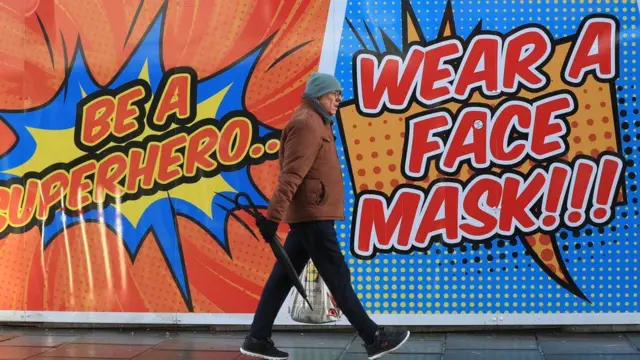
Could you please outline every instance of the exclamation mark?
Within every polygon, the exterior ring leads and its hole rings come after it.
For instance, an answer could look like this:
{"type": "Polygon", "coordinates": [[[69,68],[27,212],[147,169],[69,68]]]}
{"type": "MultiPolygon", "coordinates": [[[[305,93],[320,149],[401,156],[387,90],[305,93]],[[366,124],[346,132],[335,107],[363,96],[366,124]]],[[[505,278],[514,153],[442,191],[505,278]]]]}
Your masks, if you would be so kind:
{"type": "Polygon", "coordinates": [[[611,215],[611,207],[617,187],[617,184],[622,172],[623,164],[619,158],[605,154],[601,159],[596,179],[595,188],[595,193],[593,199],[593,206],[590,211],[590,216],[593,221],[597,223],[603,223],[607,221],[611,215]]]}
{"type": "Polygon", "coordinates": [[[551,166],[549,172],[549,178],[546,189],[544,193],[541,221],[540,226],[543,230],[548,231],[553,230],[559,224],[560,220],[559,214],[566,194],[569,183],[571,172],[571,168],[565,165],[557,163],[551,166]]]}
{"type": "Polygon", "coordinates": [[[577,226],[583,223],[585,219],[585,211],[588,201],[588,195],[590,192],[595,178],[596,170],[596,165],[589,161],[581,159],[576,161],[575,170],[573,174],[572,181],[569,190],[569,199],[566,212],[564,218],[566,224],[572,227],[577,226]]]}

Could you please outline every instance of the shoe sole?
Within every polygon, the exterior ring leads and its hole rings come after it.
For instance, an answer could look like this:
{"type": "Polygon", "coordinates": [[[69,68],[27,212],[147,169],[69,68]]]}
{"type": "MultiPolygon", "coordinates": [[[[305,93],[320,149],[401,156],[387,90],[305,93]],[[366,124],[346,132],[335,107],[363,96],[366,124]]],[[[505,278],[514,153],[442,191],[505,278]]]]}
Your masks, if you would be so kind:
{"type": "Polygon", "coordinates": [[[268,360],[286,360],[289,358],[287,357],[271,357],[264,355],[259,354],[250,352],[241,348],[240,349],[241,354],[251,357],[268,360]]]}
{"type": "Polygon", "coordinates": [[[369,360],[373,360],[378,359],[383,356],[393,352],[400,348],[400,347],[404,345],[409,338],[410,337],[410,333],[411,332],[407,331],[407,334],[403,341],[395,347],[391,349],[386,351],[379,354],[377,354],[371,357],[368,357],[369,360]]]}

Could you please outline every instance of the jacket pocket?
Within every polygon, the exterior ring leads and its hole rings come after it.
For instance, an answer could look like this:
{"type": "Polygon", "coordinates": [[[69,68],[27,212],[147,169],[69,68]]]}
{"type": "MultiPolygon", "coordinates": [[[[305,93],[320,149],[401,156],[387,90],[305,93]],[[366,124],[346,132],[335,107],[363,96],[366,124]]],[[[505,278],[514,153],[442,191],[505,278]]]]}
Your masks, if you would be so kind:
{"type": "Polygon", "coordinates": [[[320,186],[319,205],[323,205],[326,204],[328,197],[327,197],[325,185],[323,181],[320,181],[320,186]]]}
{"type": "Polygon", "coordinates": [[[308,203],[312,205],[320,205],[325,195],[324,187],[322,181],[319,179],[307,179],[305,189],[305,197],[308,203]]]}

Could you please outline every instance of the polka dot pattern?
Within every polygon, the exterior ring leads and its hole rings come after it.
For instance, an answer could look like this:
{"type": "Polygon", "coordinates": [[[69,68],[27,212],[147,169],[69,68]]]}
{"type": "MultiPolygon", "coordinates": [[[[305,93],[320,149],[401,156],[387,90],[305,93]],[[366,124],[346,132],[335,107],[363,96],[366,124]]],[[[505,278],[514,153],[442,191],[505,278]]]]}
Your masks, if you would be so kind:
{"type": "MultiPolygon", "coordinates": [[[[626,205],[616,208],[615,221],[603,228],[587,226],[579,231],[562,231],[557,234],[557,244],[564,265],[552,260],[552,243],[541,236],[531,246],[539,247],[540,261],[544,261],[551,272],[557,273],[563,265],[577,285],[593,303],[583,301],[551,279],[534,260],[521,238],[496,239],[488,243],[467,243],[451,250],[437,243],[426,253],[415,252],[407,255],[382,254],[369,261],[358,260],[349,252],[355,190],[380,189],[387,194],[406,180],[401,176],[399,166],[405,134],[386,131],[392,123],[405,121],[403,114],[373,119],[344,127],[351,157],[351,176],[345,176],[346,206],[347,220],[338,224],[339,239],[353,276],[353,285],[368,311],[377,314],[478,314],[493,313],[624,312],[638,310],[638,251],[640,243],[638,236],[637,156],[640,143],[637,70],[638,30],[638,6],[635,0],[572,1],[536,2],[532,0],[509,0],[501,2],[491,0],[469,1],[456,1],[453,8],[457,34],[465,39],[482,19],[482,29],[506,33],[526,23],[537,23],[547,28],[556,39],[575,34],[582,19],[594,11],[617,15],[620,22],[620,76],[613,89],[592,80],[578,95],[578,110],[569,123],[571,152],[566,156],[570,159],[581,154],[598,155],[602,149],[615,150],[619,141],[626,161],[626,205]],[[378,156],[372,159],[370,147],[373,143],[378,156]],[[612,92],[616,95],[617,103],[610,100],[612,92]]],[[[363,22],[371,28],[377,45],[384,50],[380,28],[399,47],[402,43],[402,11],[400,1],[350,1],[346,13],[369,50],[374,48],[363,22]]],[[[353,99],[352,54],[364,47],[345,22],[336,70],[345,90],[345,99],[353,99]]],[[[429,40],[437,38],[446,0],[411,0],[424,36],[429,40]]],[[[337,141],[342,162],[348,170],[342,138],[337,141]]],[[[557,51],[567,53],[568,47],[559,47],[557,51]]],[[[435,171],[430,169],[430,178],[435,179],[435,171]]],[[[463,169],[464,178],[472,172],[463,169]]]]}

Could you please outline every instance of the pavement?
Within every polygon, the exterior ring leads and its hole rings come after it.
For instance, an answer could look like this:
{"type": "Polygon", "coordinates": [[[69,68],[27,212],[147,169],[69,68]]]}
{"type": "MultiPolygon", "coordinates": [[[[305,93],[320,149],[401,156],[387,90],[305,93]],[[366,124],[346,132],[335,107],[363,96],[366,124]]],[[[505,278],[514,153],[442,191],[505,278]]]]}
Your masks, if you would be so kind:
{"type": "MultiPolygon", "coordinates": [[[[0,328],[0,359],[58,360],[63,359],[81,360],[120,359],[153,360],[250,360],[238,351],[245,335],[242,331],[225,333],[184,331],[174,332],[137,330],[133,331],[116,331],[81,329],[49,329],[12,327],[14,328],[0,328]]],[[[398,352],[381,358],[389,360],[450,360],[473,359],[510,360],[588,360],[595,359],[640,360],[640,333],[578,333],[522,332],[498,333],[477,332],[473,333],[412,333],[412,337],[398,352]]],[[[290,353],[291,360],[353,360],[366,359],[362,342],[354,334],[345,332],[276,332],[273,337],[276,345],[290,353]]]]}

